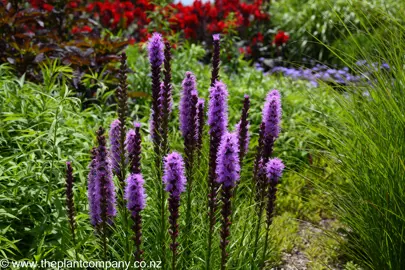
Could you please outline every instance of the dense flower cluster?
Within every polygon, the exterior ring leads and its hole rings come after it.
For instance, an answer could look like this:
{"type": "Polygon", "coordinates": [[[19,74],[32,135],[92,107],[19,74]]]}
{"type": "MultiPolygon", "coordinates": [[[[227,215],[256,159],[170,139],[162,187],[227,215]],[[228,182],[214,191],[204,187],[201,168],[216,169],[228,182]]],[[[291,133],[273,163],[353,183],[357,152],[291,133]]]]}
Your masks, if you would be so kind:
{"type": "Polygon", "coordinates": [[[181,3],[171,5],[175,10],[169,19],[173,30],[179,31],[183,31],[186,38],[201,39],[203,35],[211,34],[221,32],[226,32],[228,28],[239,29],[245,27],[249,27],[255,23],[269,20],[269,15],[261,9],[262,0],[257,0],[252,3],[248,3],[236,0],[231,0],[215,1],[213,5],[210,1],[204,2],[200,0],[195,0],[193,4],[188,6],[185,6],[181,3]],[[232,12],[234,18],[230,20],[226,20],[232,12]]]}
{"type": "MultiPolygon", "coordinates": [[[[339,68],[335,67],[330,67],[324,64],[317,64],[313,63],[311,68],[301,67],[289,67],[277,66],[272,68],[265,72],[265,74],[281,74],[284,76],[290,77],[295,80],[307,80],[315,87],[319,86],[319,82],[329,83],[343,85],[353,84],[366,82],[373,72],[376,72],[380,70],[389,70],[390,66],[386,63],[368,63],[363,60],[356,62],[358,69],[362,71],[361,74],[356,75],[351,72],[348,67],[339,68]],[[367,71],[363,72],[363,69],[367,71]]],[[[257,70],[264,72],[266,67],[265,63],[265,59],[260,59],[255,65],[257,70]]]]}
{"type": "Polygon", "coordinates": [[[147,31],[146,26],[149,24],[150,20],[147,15],[147,11],[153,11],[155,7],[152,3],[147,0],[127,1],[114,0],[112,1],[97,1],[87,4],[86,9],[87,12],[93,14],[94,18],[99,20],[103,26],[112,30],[121,29],[125,29],[131,25],[131,24],[136,23],[138,32],[137,30],[138,37],[147,37],[147,31]]]}
{"type": "MultiPolygon", "coordinates": [[[[171,3],[163,7],[159,7],[151,1],[147,0],[130,1],[126,0],[90,1],[82,1],[72,0],[67,2],[66,6],[70,9],[77,9],[94,19],[100,22],[102,26],[112,31],[116,31],[130,29],[132,32],[132,36],[138,40],[145,41],[149,38],[148,27],[151,21],[147,14],[150,12],[160,12],[160,15],[169,22],[171,31],[182,33],[186,39],[202,41],[207,41],[212,33],[224,33],[231,29],[238,30],[241,35],[247,40],[252,40],[251,45],[264,41],[264,35],[256,29],[258,24],[269,22],[270,18],[269,14],[264,11],[262,0],[257,0],[248,3],[240,0],[224,0],[215,2],[196,0],[190,5],[184,5],[181,3],[171,3]]],[[[52,11],[54,7],[49,0],[30,0],[31,7],[47,11],[52,11]]],[[[281,36],[285,32],[280,31],[274,39],[276,43],[280,40],[284,43],[288,40],[288,35],[281,36]]],[[[75,25],[74,32],[91,32],[90,27],[82,28],[75,25]]]]}

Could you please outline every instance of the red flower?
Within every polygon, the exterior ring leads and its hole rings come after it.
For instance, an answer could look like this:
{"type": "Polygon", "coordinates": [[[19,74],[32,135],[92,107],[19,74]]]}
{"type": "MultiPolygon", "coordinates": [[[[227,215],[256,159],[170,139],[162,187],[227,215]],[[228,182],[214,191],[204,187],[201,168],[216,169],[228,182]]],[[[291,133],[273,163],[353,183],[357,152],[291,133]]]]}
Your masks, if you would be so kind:
{"type": "Polygon", "coordinates": [[[279,30],[275,37],[274,36],[273,44],[275,44],[277,46],[282,46],[282,45],[287,43],[289,39],[289,35],[287,34],[283,31],[279,30]]]}
{"type": "Polygon", "coordinates": [[[71,31],[73,33],[71,34],[76,34],[80,31],[79,27],[75,26],[74,26],[71,31]]]}
{"type": "Polygon", "coordinates": [[[71,34],[84,33],[88,33],[92,32],[93,29],[89,26],[85,25],[87,26],[82,26],[81,28],[77,26],[74,26],[71,31],[73,33],[71,34]]]}
{"type": "Polygon", "coordinates": [[[92,29],[91,27],[86,25],[87,26],[83,26],[81,29],[81,32],[84,33],[89,33],[93,30],[92,29]]]}
{"type": "Polygon", "coordinates": [[[42,8],[47,11],[50,12],[52,11],[54,7],[52,5],[48,4],[44,3],[46,4],[43,4],[42,8]]]}
{"type": "Polygon", "coordinates": [[[67,6],[68,6],[68,7],[73,9],[78,7],[78,2],[74,1],[70,1],[72,2],[69,2],[67,6]]]}
{"type": "Polygon", "coordinates": [[[130,37],[128,40],[128,42],[130,45],[134,45],[136,41],[134,37],[130,37]]]}

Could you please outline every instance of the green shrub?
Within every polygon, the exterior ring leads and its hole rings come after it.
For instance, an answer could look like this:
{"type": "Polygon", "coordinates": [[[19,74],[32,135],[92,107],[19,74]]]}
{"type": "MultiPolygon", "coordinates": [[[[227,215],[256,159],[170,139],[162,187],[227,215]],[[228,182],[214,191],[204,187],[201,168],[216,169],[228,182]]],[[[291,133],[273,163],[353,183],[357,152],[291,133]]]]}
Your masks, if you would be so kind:
{"type": "MultiPolygon", "coordinates": [[[[279,1],[274,1],[271,6],[272,22],[281,29],[288,32],[291,37],[289,45],[289,59],[300,62],[304,56],[305,57],[321,61],[336,62],[333,55],[325,45],[331,46],[337,43],[345,43],[340,49],[351,48],[352,43],[345,42],[349,30],[354,34],[361,36],[363,32],[360,28],[364,18],[373,19],[377,19],[381,11],[387,12],[393,15],[397,15],[401,14],[400,9],[402,5],[401,1],[389,0],[363,1],[342,0],[330,1],[320,0],[281,0],[279,1]]],[[[377,22],[369,21],[369,26],[375,26],[377,22]]]]}

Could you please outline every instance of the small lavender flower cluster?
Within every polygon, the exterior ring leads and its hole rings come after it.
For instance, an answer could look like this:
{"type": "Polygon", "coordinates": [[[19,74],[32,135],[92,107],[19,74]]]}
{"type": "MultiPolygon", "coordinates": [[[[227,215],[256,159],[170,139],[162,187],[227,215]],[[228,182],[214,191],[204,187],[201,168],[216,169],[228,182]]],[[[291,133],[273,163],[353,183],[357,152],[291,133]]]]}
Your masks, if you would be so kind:
{"type": "MultiPolygon", "coordinates": [[[[332,68],[324,64],[311,62],[311,68],[301,67],[290,67],[276,66],[269,69],[265,74],[282,74],[283,76],[290,77],[295,80],[305,80],[310,82],[314,87],[318,87],[320,82],[337,84],[342,85],[358,84],[367,82],[374,73],[380,70],[389,70],[390,66],[386,63],[379,64],[377,63],[368,64],[364,59],[355,63],[362,72],[357,75],[352,74],[348,67],[339,68],[335,67],[332,68]]],[[[265,72],[265,59],[261,58],[255,65],[256,69],[265,72]]]]}

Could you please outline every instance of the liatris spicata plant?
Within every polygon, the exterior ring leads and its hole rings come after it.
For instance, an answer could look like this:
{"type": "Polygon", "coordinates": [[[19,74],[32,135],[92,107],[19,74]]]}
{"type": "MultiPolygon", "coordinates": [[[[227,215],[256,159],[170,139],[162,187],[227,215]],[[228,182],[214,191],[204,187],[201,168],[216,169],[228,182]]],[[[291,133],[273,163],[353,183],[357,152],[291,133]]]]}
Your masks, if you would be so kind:
{"type": "Polygon", "coordinates": [[[212,88],[214,86],[215,82],[219,80],[219,76],[220,60],[220,35],[218,34],[214,34],[213,37],[213,48],[212,65],[211,84],[210,84],[212,88]]]}
{"type": "Polygon", "coordinates": [[[232,191],[240,177],[239,146],[237,134],[233,133],[225,133],[222,138],[218,152],[216,174],[217,172],[217,183],[222,184],[222,191],[221,198],[222,204],[221,239],[220,243],[221,251],[221,269],[226,269],[226,265],[228,257],[227,247],[229,242],[228,238],[230,234],[231,216],[231,198],[233,193],[232,191]]]}
{"type": "Polygon", "coordinates": [[[97,214],[99,211],[98,209],[99,205],[95,202],[97,202],[95,196],[100,192],[97,190],[99,187],[99,185],[96,185],[95,181],[97,172],[97,150],[98,149],[94,148],[91,151],[91,161],[89,166],[88,183],[88,199],[89,203],[90,215],[91,224],[95,227],[98,222],[97,218],[98,218],[97,214]]]}
{"type": "MultiPolygon", "coordinates": [[[[150,125],[151,129],[150,131],[154,145],[155,159],[155,164],[157,175],[157,179],[161,180],[162,155],[161,146],[161,136],[160,131],[162,110],[161,109],[162,96],[161,94],[164,87],[161,83],[160,75],[161,71],[161,66],[164,60],[164,45],[162,36],[158,33],[154,33],[150,39],[149,38],[148,47],[149,61],[151,66],[152,82],[152,104],[150,125]]],[[[166,250],[164,241],[163,241],[166,230],[165,207],[165,196],[163,184],[158,191],[158,196],[160,200],[160,210],[161,214],[160,223],[160,234],[162,255],[162,265],[165,266],[165,257],[166,250]]]]}
{"type": "Polygon", "coordinates": [[[67,211],[70,228],[72,235],[72,239],[74,244],[76,245],[75,230],[76,226],[75,215],[75,210],[73,194],[73,169],[71,165],[71,162],[67,161],[69,162],[66,162],[66,199],[67,211]]]}
{"type": "Polygon", "coordinates": [[[193,157],[194,151],[196,147],[196,141],[198,134],[197,108],[198,98],[198,94],[196,86],[196,79],[192,72],[186,72],[186,76],[182,83],[182,90],[180,104],[180,129],[182,133],[184,140],[184,144],[186,159],[186,169],[190,171],[193,161],[193,157]]]}
{"type": "Polygon", "coordinates": [[[208,185],[209,191],[208,195],[209,215],[209,220],[208,241],[206,266],[208,270],[210,267],[210,263],[212,240],[212,236],[216,219],[215,220],[216,203],[217,205],[216,199],[218,186],[215,181],[216,177],[217,155],[220,142],[223,135],[227,131],[228,119],[228,103],[227,105],[228,92],[224,83],[216,81],[213,87],[210,88],[208,115],[208,120],[210,141],[208,185]]]}
{"type": "Polygon", "coordinates": [[[114,174],[119,175],[120,173],[120,143],[121,132],[120,131],[120,120],[116,119],[111,124],[109,133],[110,145],[110,159],[114,174]]]}
{"type": "MultiPolygon", "coordinates": [[[[116,91],[117,103],[117,109],[119,122],[118,125],[119,126],[118,149],[117,153],[112,154],[120,158],[116,161],[118,164],[118,168],[116,169],[116,173],[120,182],[121,186],[121,191],[124,191],[126,173],[125,150],[125,145],[126,123],[126,119],[128,111],[128,106],[127,102],[128,98],[127,93],[127,74],[128,67],[126,62],[127,58],[125,53],[121,53],[121,63],[119,73],[119,85],[116,91]]],[[[121,199],[124,197],[122,195],[121,199]]]]}
{"type": "Polygon", "coordinates": [[[161,81],[160,76],[161,70],[161,66],[164,60],[164,45],[162,36],[158,33],[153,33],[152,37],[149,40],[148,45],[148,49],[149,61],[151,66],[152,82],[152,117],[151,121],[153,129],[151,132],[154,144],[156,153],[159,154],[160,140],[159,129],[160,131],[160,117],[159,98],[161,90],[161,81]]]}
{"type": "Polygon", "coordinates": [[[265,257],[267,252],[268,240],[270,225],[272,224],[274,208],[274,204],[276,199],[277,186],[280,180],[285,166],[284,165],[281,159],[277,158],[273,158],[268,161],[265,167],[267,189],[266,193],[267,197],[266,220],[266,233],[264,249],[263,250],[262,263],[264,263],[265,257]]]}
{"type": "Polygon", "coordinates": [[[272,154],[273,150],[274,141],[278,138],[280,132],[280,128],[281,114],[282,113],[281,106],[281,101],[280,94],[277,90],[273,90],[268,93],[264,106],[263,110],[262,123],[264,123],[263,145],[263,149],[262,156],[265,162],[269,159],[272,154]]]}
{"type": "Polygon", "coordinates": [[[172,96],[171,73],[171,67],[170,63],[171,59],[171,47],[169,42],[165,40],[164,57],[164,72],[163,70],[164,78],[163,83],[161,86],[160,98],[161,112],[161,118],[160,133],[162,140],[161,144],[161,148],[163,152],[162,155],[166,154],[168,150],[167,142],[168,128],[169,115],[171,110],[172,96]]]}
{"type": "Polygon", "coordinates": [[[131,213],[131,217],[134,222],[132,229],[134,233],[133,240],[134,241],[136,250],[134,255],[136,261],[141,261],[141,259],[143,252],[141,245],[142,243],[142,220],[141,211],[145,208],[146,204],[146,195],[144,187],[144,180],[141,174],[137,173],[138,174],[130,174],[126,181],[125,198],[127,202],[127,208],[131,213]]]}
{"type": "Polygon", "coordinates": [[[250,105],[250,99],[248,95],[244,96],[243,108],[240,120],[236,126],[236,131],[238,135],[239,147],[239,158],[240,164],[242,167],[242,164],[244,157],[248,150],[250,136],[249,135],[249,122],[248,118],[250,105]]]}
{"type": "MultiPolygon", "coordinates": [[[[192,224],[191,207],[191,196],[193,185],[193,172],[195,151],[197,146],[198,126],[198,121],[197,117],[198,111],[198,94],[196,84],[196,79],[193,73],[186,71],[185,78],[182,83],[182,90],[180,104],[180,128],[184,141],[185,163],[187,179],[188,179],[187,201],[186,212],[186,225],[185,234],[188,239],[189,237],[192,224]]],[[[185,255],[189,254],[188,249],[191,244],[187,242],[186,245],[187,249],[185,255]]]]}
{"type": "Polygon", "coordinates": [[[274,143],[280,132],[281,111],[281,102],[280,93],[276,90],[272,90],[267,94],[262,115],[262,122],[260,128],[258,149],[256,155],[256,159],[253,177],[256,191],[256,197],[258,209],[258,220],[256,226],[256,235],[254,244],[253,259],[256,257],[260,228],[264,206],[264,202],[266,191],[267,191],[265,167],[272,154],[274,143]]]}
{"type": "Polygon", "coordinates": [[[198,126],[197,131],[197,136],[196,149],[200,151],[202,147],[203,141],[203,134],[205,122],[204,109],[205,105],[205,101],[203,98],[199,98],[198,100],[197,107],[197,124],[198,126]]]}
{"type": "Polygon", "coordinates": [[[131,174],[139,174],[141,171],[141,144],[142,140],[140,132],[140,123],[134,123],[134,129],[129,130],[127,133],[125,144],[127,152],[128,160],[129,165],[131,174]]]}
{"type": "Polygon", "coordinates": [[[276,90],[271,90],[267,95],[262,114],[262,122],[260,126],[259,137],[259,141],[256,156],[253,179],[254,179],[256,186],[257,192],[261,190],[260,182],[264,182],[258,177],[259,165],[260,162],[266,164],[272,154],[273,150],[273,146],[276,139],[279,135],[280,131],[280,124],[282,111],[281,108],[281,102],[280,93],[276,90]]]}
{"type": "Polygon", "coordinates": [[[176,269],[177,255],[177,249],[178,245],[177,238],[179,233],[178,230],[178,225],[177,221],[179,217],[180,194],[185,191],[185,187],[187,181],[185,176],[183,159],[180,154],[176,152],[172,152],[166,156],[164,164],[164,172],[163,181],[165,185],[165,189],[169,194],[169,200],[168,198],[170,216],[169,217],[170,228],[169,232],[171,236],[172,241],[170,247],[172,251],[172,269],[176,269]]]}
{"type": "Polygon", "coordinates": [[[101,126],[97,132],[98,149],[97,147],[94,164],[95,168],[95,175],[90,176],[95,178],[89,180],[93,181],[94,200],[93,204],[94,208],[90,207],[92,220],[94,220],[97,231],[101,233],[103,243],[104,257],[105,259],[107,256],[107,225],[112,222],[116,214],[116,206],[115,189],[114,185],[111,165],[108,156],[108,150],[106,146],[106,140],[104,134],[104,130],[101,126]]]}

